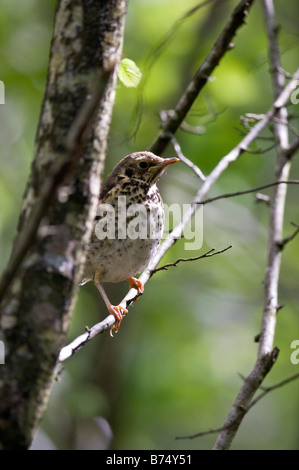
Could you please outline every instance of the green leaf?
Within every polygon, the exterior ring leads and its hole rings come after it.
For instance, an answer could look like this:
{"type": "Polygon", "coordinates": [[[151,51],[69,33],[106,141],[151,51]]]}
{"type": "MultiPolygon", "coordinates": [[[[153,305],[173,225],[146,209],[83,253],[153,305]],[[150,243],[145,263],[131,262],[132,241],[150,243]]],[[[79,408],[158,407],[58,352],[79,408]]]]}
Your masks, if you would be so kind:
{"type": "Polygon", "coordinates": [[[119,68],[118,76],[121,82],[127,87],[137,87],[141,79],[142,75],[141,71],[140,70],[135,63],[135,62],[130,59],[126,58],[125,58],[121,60],[119,68]]]}

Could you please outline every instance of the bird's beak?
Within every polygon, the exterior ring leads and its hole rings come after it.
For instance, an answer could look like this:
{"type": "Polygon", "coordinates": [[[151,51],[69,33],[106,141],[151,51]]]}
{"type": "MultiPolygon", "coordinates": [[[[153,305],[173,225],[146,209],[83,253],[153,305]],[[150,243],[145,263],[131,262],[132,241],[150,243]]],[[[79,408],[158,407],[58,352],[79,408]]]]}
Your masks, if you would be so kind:
{"type": "Polygon", "coordinates": [[[179,161],[179,159],[175,157],[171,158],[164,159],[161,163],[158,163],[150,167],[149,170],[150,171],[152,172],[152,177],[151,184],[154,184],[161,176],[166,168],[170,165],[178,161],[179,161]]]}
{"type": "Polygon", "coordinates": [[[165,168],[170,165],[180,160],[178,159],[180,158],[172,157],[174,158],[168,158],[163,160],[165,161],[161,164],[161,168],[165,168]]]}
{"type": "Polygon", "coordinates": [[[174,157],[172,158],[167,158],[163,160],[163,162],[156,164],[149,168],[150,171],[154,170],[159,171],[159,173],[167,167],[172,164],[180,160],[179,159],[179,158],[174,157]]]}

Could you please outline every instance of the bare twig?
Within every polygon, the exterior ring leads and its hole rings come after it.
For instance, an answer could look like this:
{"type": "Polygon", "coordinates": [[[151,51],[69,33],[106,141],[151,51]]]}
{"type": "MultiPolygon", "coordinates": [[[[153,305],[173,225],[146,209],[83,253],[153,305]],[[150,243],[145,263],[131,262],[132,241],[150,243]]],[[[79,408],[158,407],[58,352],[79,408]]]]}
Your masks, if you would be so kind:
{"type": "Polygon", "coordinates": [[[285,181],[276,181],[271,183],[247,190],[239,191],[231,193],[228,193],[217,196],[207,199],[204,200],[198,203],[204,205],[221,199],[234,197],[247,194],[256,192],[261,190],[264,189],[282,184],[299,184],[299,180],[287,180],[285,181]]]}
{"type": "Polygon", "coordinates": [[[287,157],[290,158],[291,158],[298,149],[299,147],[299,137],[297,137],[289,147],[287,150],[287,157]]]}
{"type": "Polygon", "coordinates": [[[197,166],[184,155],[178,142],[174,136],[171,136],[170,138],[177,155],[184,164],[185,164],[192,169],[197,176],[204,182],[206,178],[198,166],[197,166]]]}
{"type": "Polygon", "coordinates": [[[148,71],[151,70],[154,64],[160,56],[162,52],[181,26],[186,20],[194,15],[197,11],[211,3],[218,3],[224,0],[206,0],[191,8],[176,21],[162,38],[158,42],[150,53],[146,61],[145,68],[145,78],[142,83],[143,88],[148,77],[148,71]]]}
{"type": "MultiPolygon", "coordinates": [[[[291,376],[272,386],[268,387],[264,387],[260,386],[259,388],[263,390],[263,391],[256,399],[252,401],[248,407],[247,411],[257,404],[256,403],[266,396],[269,393],[290,383],[298,379],[299,379],[299,373],[298,373],[291,376]]],[[[208,435],[217,433],[225,431],[229,429],[229,425],[225,427],[217,428],[204,431],[196,433],[192,435],[175,437],[175,439],[192,439],[202,437],[208,435]]],[[[240,375],[245,382],[246,378],[244,376],[240,375]]]]}
{"type": "Polygon", "coordinates": [[[299,373],[297,373],[272,386],[268,387],[263,387],[263,392],[251,402],[249,408],[252,408],[255,404],[269,393],[290,383],[298,379],[299,379],[299,373]]]}
{"type": "Polygon", "coordinates": [[[172,263],[168,263],[165,265],[161,267],[155,269],[151,271],[150,276],[152,276],[158,272],[163,270],[167,270],[170,267],[175,267],[181,262],[189,262],[196,261],[200,259],[208,258],[222,253],[226,251],[231,248],[232,248],[232,245],[229,246],[219,251],[215,251],[215,248],[211,249],[207,252],[202,255],[194,257],[184,258],[180,258],[176,260],[176,261],[172,263]]]}
{"type": "Polygon", "coordinates": [[[222,428],[209,429],[209,430],[196,433],[196,434],[185,436],[178,436],[175,438],[176,440],[183,439],[193,439],[201,437],[208,435],[215,434],[220,432],[224,430],[223,426],[222,428]]]}

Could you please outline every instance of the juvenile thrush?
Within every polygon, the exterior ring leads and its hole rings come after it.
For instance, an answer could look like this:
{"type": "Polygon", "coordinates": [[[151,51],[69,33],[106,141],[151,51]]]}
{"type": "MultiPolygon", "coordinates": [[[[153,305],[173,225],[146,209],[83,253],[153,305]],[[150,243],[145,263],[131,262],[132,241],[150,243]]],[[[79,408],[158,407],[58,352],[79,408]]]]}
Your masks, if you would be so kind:
{"type": "Polygon", "coordinates": [[[100,195],[98,211],[90,244],[88,248],[86,264],[81,285],[93,280],[107,306],[109,312],[115,316],[116,321],[110,330],[111,337],[113,329],[117,332],[123,317],[128,311],[120,305],[115,306],[111,304],[103,287],[103,282],[119,282],[127,279],[130,288],[135,287],[139,295],[144,291],[143,282],[133,277],[144,269],[150,259],[154,254],[161,240],[164,224],[164,214],[163,203],[156,183],[166,168],[180,159],[172,158],[164,159],[149,152],[145,151],[132,153],[121,160],[109,175],[104,185],[100,195]]]}

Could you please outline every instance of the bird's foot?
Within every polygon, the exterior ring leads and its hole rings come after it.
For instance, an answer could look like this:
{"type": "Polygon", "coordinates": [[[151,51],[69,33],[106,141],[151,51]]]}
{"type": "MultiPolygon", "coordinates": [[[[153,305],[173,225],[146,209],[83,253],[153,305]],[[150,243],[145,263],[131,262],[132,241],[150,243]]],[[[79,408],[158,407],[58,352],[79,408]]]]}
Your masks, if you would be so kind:
{"type": "Polygon", "coordinates": [[[128,312],[129,311],[120,305],[116,306],[110,305],[108,308],[109,312],[113,314],[115,317],[115,323],[111,326],[110,331],[110,336],[113,337],[113,331],[115,328],[115,332],[116,334],[119,330],[120,325],[123,318],[128,312]]]}
{"type": "Polygon", "coordinates": [[[134,287],[137,290],[138,294],[142,294],[144,291],[144,286],[141,280],[131,277],[126,280],[129,282],[129,287],[130,289],[134,287]]]}

